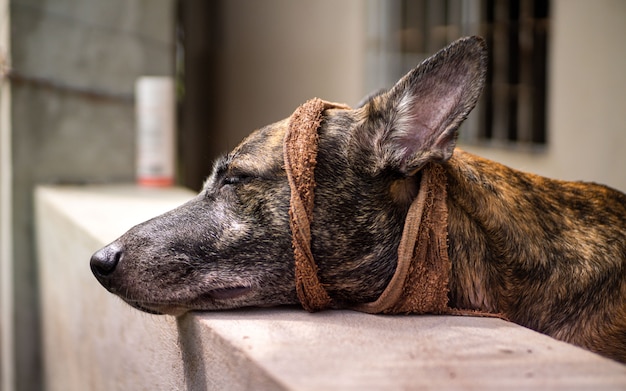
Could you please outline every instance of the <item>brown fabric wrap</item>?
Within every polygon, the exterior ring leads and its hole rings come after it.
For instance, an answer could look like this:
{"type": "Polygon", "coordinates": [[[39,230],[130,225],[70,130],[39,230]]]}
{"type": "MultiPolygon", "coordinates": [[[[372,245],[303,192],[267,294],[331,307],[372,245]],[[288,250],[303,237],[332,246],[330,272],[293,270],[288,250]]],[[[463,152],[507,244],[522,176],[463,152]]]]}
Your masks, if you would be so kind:
{"type": "Polygon", "coordinates": [[[314,199],[314,172],[318,147],[318,129],[322,119],[323,111],[330,108],[349,109],[346,105],[328,102],[314,98],[297,108],[290,118],[287,131],[285,135],[283,147],[285,167],[291,191],[289,212],[292,235],[292,245],[294,250],[296,290],[302,306],[308,311],[317,311],[328,307],[332,301],[318,277],[318,270],[310,249],[310,225],[312,218],[314,199]]]}

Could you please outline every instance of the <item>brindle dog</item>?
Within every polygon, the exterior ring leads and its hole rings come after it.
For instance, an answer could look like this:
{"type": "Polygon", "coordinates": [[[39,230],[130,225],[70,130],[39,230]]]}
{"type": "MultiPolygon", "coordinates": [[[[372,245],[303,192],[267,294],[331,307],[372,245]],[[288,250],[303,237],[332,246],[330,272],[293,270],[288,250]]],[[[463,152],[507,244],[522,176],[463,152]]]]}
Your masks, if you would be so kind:
{"type": "MultiPolygon", "coordinates": [[[[319,276],[338,309],[376,300],[389,282],[396,268],[397,252],[407,211],[419,191],[420,169],[430,162],[443,166],[448,180],[448,252],[452,267],[449,283],[449,307],[500,313],[516,323],[626,363],[626,195],[605,186],[589,183],[559,181],[517,171],[455,148],[458,127],[473,108],[485,83],[486,51],[482,38],[470,37],[455,42],[423,62],[388,91],[371,97],[363,106],[353,110],[325,110],[319,134],[311,249],[319,268],[319,276]]],[[[294,281],[294,267],[288,211],[290,191],[284,168],[282,146],[287,119],[255,131],[232,152],[218,160],[200,195],[180,207],[137,226],[92,256],[91,268],[102,285],[136,308],[153,313],[178,315],[190,310],[216,310],[247,306],[268,306],[298,303],[294,281]]]]}

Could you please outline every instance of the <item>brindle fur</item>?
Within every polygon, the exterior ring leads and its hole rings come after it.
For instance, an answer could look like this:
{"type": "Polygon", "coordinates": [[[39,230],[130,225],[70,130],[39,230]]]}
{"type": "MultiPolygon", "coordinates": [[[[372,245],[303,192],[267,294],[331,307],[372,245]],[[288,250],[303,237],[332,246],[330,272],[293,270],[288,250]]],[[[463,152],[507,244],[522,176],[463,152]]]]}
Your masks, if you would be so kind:
{"type": "MultiPolygon", "coordinates": [[[[395,273],[397,250],[408,207],[419,190],[420,168],[429,161],[444,165],[448,177],[449,255],[452,262],[450,306],[501,313],[514,322],[626,363],[626,195],[607,187],[589,183],[559,181],[523,173],[456,149],[453,154],[458,126],[473,107],[484,84],[485,50],[482,39],[471,37],[456,42],[421,64],[389,90],[370,98],[363,106],[354,110],[327,110],[321,124],[311,248],[320,269],[319,275],[338,308],[376,300],[395,273]]],[[[284,120],[255,131],[232,152],[218,160],[201,193],[183,206],[135,227],[91,258],[92,271],[105,287],[139,310],[177,315],[190,310],[216,310],[247,306],[267,306],[297,303],[288,213],[289,189],[282,161],[282,141],[288,121],[284,120]]]]}

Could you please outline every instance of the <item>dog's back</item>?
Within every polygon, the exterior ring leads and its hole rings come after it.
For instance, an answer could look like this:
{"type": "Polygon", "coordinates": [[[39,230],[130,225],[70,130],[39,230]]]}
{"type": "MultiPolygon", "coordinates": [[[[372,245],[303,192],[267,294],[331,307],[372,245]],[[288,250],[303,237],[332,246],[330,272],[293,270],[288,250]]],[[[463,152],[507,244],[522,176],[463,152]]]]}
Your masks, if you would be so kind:
{"type": "Polygon", "coordinates": [[[453,266],[451,290],[454,305],[504,313],[511,320],[528,327],[626,362],[626,195],[610,188],[592,183],[558,181],[520,172],[491,161],[458,150],[446,165],[449,178],[449,250],[453,266]]]}

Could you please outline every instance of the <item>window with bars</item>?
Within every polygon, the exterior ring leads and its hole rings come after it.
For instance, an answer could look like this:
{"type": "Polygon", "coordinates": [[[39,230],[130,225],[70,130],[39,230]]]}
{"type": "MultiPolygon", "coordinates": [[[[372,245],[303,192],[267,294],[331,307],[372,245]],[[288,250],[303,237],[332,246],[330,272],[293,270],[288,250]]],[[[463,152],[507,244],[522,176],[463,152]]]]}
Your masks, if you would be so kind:
{"type": "Polygon", "coordinates": [[[489,53],[489,65],[486,86],[478,106],[463,126],[460,137],[467,142],[476,142],[500,145],[542,145],[546,143],[547,83],[547,50],[549,26],[549,0],[396,0],[384,3],[370,0],[368,24],[368,89],[390,84],[425,58],[459,37],[470,35],[481,35],[487,40],[489,53]]]}

